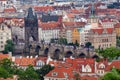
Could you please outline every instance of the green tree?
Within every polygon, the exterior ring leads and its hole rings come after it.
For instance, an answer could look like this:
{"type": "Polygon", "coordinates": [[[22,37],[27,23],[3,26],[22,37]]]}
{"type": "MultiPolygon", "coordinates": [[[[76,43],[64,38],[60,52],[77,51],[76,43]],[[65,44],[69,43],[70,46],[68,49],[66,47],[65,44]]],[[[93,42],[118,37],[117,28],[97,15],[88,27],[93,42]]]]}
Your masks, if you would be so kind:
{"type": "Polygon", "coordinates": [[[118,69],[113,68],[111,72],[106,73],[100,80],[120,80],[120,73],[116,70],[118,69]]]}
{"type": "Polygon", "coordinates": [[[111,47],[110,48],[102,49],[95,51],[104,58],[108,58],[109,60],[113,60],[115,58],[120,56],[120,49],[119,48],[111,47]]]}
{"type": "Polygon", "coordinates": [[[25,71],[21,70],[23,69],[19,70],[19,74],[18,72],[19,76],[18,80],[39,80],[39,76],[38,75],[34,69],[33,66],[29,65],[27,69],[25,71]]]}
{"type": "Polygon", "coordinates": [[[5,68],[0,66],[0,78],[6,78],[4,79],[8,78],[11,78],[12,76],[5,68]]]}
{"type": "Polygon", "coordinates": [[[15,70],[14,65],[12,61],[6,58],[2,60],[0,60],[0,77],[4,78],[8,78],[13,76],[15,70]]]}
{"type": "Polygon", "coordinates": [[[15,70],[16,70],[14,63],[9,59],[6,58],[0,61],[0,66],[4,68],[11,74],[15,74],[15,70]]]}
{"type": "Polygon", "coordinates": [[[4,53],[13,52],[14,48],[14,45],[12,40],[7,40],[6,43],[4,50],[4,53]]]}
{"type": "Polygon", "coordinates": [[[75,46],[79,46],[79,44],[77,40],[75,42],[75,46]]]}
{"type": "Polygon", "coordinates": [[[55,68],[50,65],[45,65],[40,69],[36,70],[37,74],[41,75],[40,76],[39,79],[41,80],[45,80],[44,79],[43,77],[52,70],[55,68]]]}

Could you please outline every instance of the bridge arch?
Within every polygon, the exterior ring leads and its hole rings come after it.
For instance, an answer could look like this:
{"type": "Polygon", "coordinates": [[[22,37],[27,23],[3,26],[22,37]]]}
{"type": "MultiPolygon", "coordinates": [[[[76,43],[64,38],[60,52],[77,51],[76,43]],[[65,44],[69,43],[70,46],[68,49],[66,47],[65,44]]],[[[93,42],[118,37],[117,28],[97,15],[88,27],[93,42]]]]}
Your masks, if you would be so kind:
{"type": "Polygon", "coordinates": [[[59,59],[59,56],[61,52],[59,48],[58,48],[54,50],[54,53],[53,58],[55,59],[59,59]]]}
{"type": "Polygon", "coordinates": [[[87,57],[86,56],[86,54],[82,52],[78,55],[78,57],[83,58],[87,57]]]}
{"type": "Polygon", "coordinates": [[[68,51],[65,53],[65,57],[69,57],[73,55],[73,52],[72,51],[68,51]]]}

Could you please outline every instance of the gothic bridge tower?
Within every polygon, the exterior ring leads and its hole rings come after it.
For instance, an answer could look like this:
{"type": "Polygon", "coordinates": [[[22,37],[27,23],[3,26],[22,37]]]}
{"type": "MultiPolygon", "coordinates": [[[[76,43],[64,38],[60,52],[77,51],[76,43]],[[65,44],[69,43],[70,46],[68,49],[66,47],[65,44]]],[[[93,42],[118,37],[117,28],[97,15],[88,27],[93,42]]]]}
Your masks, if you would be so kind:
{"type": "Polygon", "coordinates": [[[30,53],[30,47],[32,47],[32,43],[33,44],[38,42],[38,21],[36,13],[33,12],[32,8],[30,8],[28,9],[28,13],[27,17],[24,18],[25,24],[25,53],[30,53]]]}

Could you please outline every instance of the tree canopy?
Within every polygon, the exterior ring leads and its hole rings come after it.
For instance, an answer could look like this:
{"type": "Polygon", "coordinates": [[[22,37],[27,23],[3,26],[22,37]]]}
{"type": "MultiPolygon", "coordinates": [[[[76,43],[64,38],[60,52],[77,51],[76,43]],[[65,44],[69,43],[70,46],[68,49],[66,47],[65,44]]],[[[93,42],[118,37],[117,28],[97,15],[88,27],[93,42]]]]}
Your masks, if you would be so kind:
{"type": "Polygon", "coordinates": [[[114,60],[112,59],[116,58],[120,56],[120,49],[115,47],[109,47],[111,48],[102,49],[98,49],[96,52],[101,56],[104,58],[108,58],[110,60],[114,60]]]}
{"type": "Polygon", "coordinates": [[[118,70],[114,68],[113,68],[111,72],[106,73],[100,80],[120,80],[120,74],[119,70],[118,70]]]}
{"type": "Polygon", "coordinates": [[[3,52],[6,53],[15,51],[14,50],[14,45],[12,40],[7,40],[6,43],[5,47],[3,52]]]}

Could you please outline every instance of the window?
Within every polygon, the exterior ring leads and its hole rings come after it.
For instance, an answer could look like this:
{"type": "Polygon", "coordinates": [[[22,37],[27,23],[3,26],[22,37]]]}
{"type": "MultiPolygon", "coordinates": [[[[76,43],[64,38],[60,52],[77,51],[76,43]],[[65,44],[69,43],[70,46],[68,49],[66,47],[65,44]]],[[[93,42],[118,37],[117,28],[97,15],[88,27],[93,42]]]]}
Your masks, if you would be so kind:
{"type": "Polygon", "coordinates": [[[52,75],[53,76],[57,76],[58,73],[57,72],[53,72],[52,75]]]}
{"type": "Polygon", "coordinates": [[[3,42],[4,41],[1,41],[1,45],[3,42]]]}
{"type": "Polygon", "coordinates": [[[3,45],[1,45],[1,48],[3,48],[3,45]]]}

